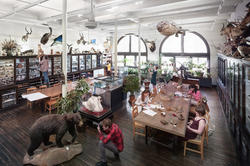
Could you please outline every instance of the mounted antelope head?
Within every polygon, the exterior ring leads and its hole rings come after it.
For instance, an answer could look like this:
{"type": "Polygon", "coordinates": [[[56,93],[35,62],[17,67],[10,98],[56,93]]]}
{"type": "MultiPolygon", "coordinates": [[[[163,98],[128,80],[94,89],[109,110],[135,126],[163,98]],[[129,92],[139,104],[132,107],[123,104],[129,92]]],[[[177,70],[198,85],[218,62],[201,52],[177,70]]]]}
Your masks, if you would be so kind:
{"type": "Polygon", "coordinates": [[[146,39],[145,38],[145,42],[150,49],[151,52],[154,52],[156,49],[155,41],[149,41],[146,39]]]}
{"type": "Polygon", "coordinates": [[[84,39],[84,35],[81,33],[79,33],[80,37],[79,41],[78,39],[77,42],[78,46],[82,41],[83,46],[84,44],[85,46],[86,42],[84,39]]]}
{"type": "Polygon", "coordinates": [[[26,34],[22,36],[22,40],[26,42],[28,40],[28,36],[32,34],[32,29],[30,27],[30,33],[27,29],[27,27],[25,27],[26,34]]]}

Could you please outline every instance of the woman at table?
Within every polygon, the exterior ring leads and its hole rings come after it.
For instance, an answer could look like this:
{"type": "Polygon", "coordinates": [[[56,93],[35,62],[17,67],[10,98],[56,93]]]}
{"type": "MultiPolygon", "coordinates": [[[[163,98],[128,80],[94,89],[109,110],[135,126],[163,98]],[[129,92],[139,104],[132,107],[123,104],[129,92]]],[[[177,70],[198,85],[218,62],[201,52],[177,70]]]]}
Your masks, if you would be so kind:
{"type": "Polygon", "coordinates": [[[189,121],[187,127],[185,136],[185,140],[192,139],[194,139],[198,136],[196,135],[201,135],[203,132],[205,128],[206,122],[205,117],[204,119],[205,112],[206,114],[204,107],[203,108],[200,104],[199,106],[197,106],[195,110],[196,114],[196,115],[193,119],[189,121]]]}
{"type": "Polygon", "coordinates": [[[201,94],[196,85],[193,84],[189,86],[189,89],[188,94],[191,95],[192,98],[197,102],[199,102],[201,99],[201,94]]]}

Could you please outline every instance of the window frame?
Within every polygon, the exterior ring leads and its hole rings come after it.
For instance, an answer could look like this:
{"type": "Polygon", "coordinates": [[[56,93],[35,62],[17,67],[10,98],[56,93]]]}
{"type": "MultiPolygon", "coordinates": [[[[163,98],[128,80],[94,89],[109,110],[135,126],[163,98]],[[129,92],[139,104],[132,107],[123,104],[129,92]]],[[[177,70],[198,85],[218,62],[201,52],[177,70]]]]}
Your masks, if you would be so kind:
{"type": "MultiPolygon", "coordinates": [[[[124,66],[125,67],[139,67],[137,66],[138,62],[137,61],[138,57],[137,59],[138,55],[138,52],[133,52],[132,53],[131,48],[132,39],[131,41],[132,36],[131,38],[132,35],[137,37],[138,38],[139,36],[135,34],[131,33],[127,34],[123,36],[120,37],[117,43],[118,46],[119,43],[124,37],[129,36],[129,52],[117,52],[117,56],[123,56],[125,60],[126,58],[126,56],[134,56],[134,66],[127,66],[125,61],[124,66]]],[[[140,38],[144,45],[146,49],[146,52],[141,52],[141,56],[146,56],[146,61],[148,61],[148,49],[146,44],[143,38],[141,36],[140,38]]]]}
{"type": "Polygon", "coordinates": [[[173,57],[175,62],[176,62],[176,57],[181,57],[179,56],[187,57],[191,57],[191,58],[195,57],[202,58],[200,57],[205,58],[203,57],[207,58],[208,66],[207,73],[210,73],[210,48],[208,43],[204,37],[200,34],[196,32],[192,31],[188,33],[193,33],[193,34],[198,36],[203,41],[206,46],[207,50],[207,53],[185,53],[184,50],[184,37],[182,33],[181,36],[181,53],[170,53],[172,52],[167,53],[162,52],[162,49],[163,45],[168,38],[170,36],[165,37],[162,41],[160,45],[159,52],[160,56],[173,57]]]}

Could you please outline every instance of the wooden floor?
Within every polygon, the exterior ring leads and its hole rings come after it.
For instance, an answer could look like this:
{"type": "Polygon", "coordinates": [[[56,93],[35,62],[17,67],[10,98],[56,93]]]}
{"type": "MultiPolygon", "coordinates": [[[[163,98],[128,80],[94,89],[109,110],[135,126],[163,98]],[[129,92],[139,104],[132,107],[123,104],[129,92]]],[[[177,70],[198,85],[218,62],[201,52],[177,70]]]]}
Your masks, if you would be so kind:
{"type": "MultiPolygon", "coordinates": [[[[183,165],[188,166],[239,166],[241,165],[236,153],[232,137],[227,126],[224,115],[222,111],[218,96],[215,89],[203,89],[201,93],[208,98],[208,101],[211,112],[211,120],[215,127],[215,131],[212,136],[209,137],[209,144],[205,146],[204,154],[205,158],[203,162],[200,158],[200,155],[192,152],[188,152],[186,157],[183,156],[183,145],[180,145],[180,147],[176,154],[164,146],[153,142],[145,146],[144,138],[140,136],[137,136],[135,142],[133,141],[131,115],[130,109],[125,106],[114,113],[113,121],[119,125],[123,132],[124,138],[125,149],[120,155],[120,161],[115,160],[112,153],[107,152],[108,160],[108,165],[119,166],[164,166],[168,165],[173,166],[179,166],[183,165]]],[[[37,110],[27,110],[25,105],[21,106],[21,107],[6,111],[0,113],[0,166],[17,166],[22,165],[22,161],[29,143],[28,130],[35,120],[44,114],[37,110]]],[[[95,128],[87,127],[85,131],[80,133],[77,138],[78,142],[82,143],[83,149],[83,153],[79,155],[72,160],[68,162],[61,164],[63,166],[94,166],[97,161],[98,163],[99,157],[97,131],[95,128]]]]}

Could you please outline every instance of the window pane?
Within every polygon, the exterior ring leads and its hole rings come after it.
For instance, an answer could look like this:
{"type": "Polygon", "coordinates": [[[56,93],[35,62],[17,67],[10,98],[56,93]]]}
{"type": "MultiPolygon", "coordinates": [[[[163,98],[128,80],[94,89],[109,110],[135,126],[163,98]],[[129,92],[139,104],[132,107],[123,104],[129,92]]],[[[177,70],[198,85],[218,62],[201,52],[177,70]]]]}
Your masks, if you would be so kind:
{"type": "Polygon", "coordinates": [[[118,52],[129,52],[129,36],[126,36],[120,40],[117,47],[118,52]]]}
{"type": "Polygon", "coordinates": [[[124,66],[124,56],[123,55],[119,55],[117,58],[118,63],[116,64],[119,66],[124,66]]]}
{"type": "Polygon", "coordinates": [[[175,35],[171,35],[173,36],[168,37],[163,44],[161,52],[162,51],[164,53],[180,53],[181,51],[181,35],[178,36],[180,37],[175,37],[175,35]]]}
{"type": "Polygon", "coordinates": [[[162,65],[161,66],[162,70],[167,73],[169,71],[173,71],[174,59],[173,57],[168,57],[162,56],[161,61],[162,65]]]}
{"type": "Polygon", "coordinates": [[[205,44],[203,40],[198,36],[195,34],[187,32],[185,36],[184,37],[184,52],[187,53],[207,53],[207,49],[205,44]]]}
{"type": "Polygon", "coordinates": [[[135,66],[135,56],[126,56],[126,66],[135,66]]]}
{"type": "Polygon", "coordinates": [[[193,75],[198,76],[199,76],[200,71],[201,72],[205,74],[202,76],[206,77],[207,76],[208,62],[207,58],[200,58],[194,57],[193,56],[192,61],[194,65],[191,65],[194,67],[191,69],[189,69],[193,71],[193,75]]]}
{"type": "Polygon", "coordinates": [[[186,63],[190,60],[190,57],[176,57],[176,65],[177,69],[181,67],[181,65],[184,65],[185,67],[186,63]]]}
{"type": "MultiPolygon", "coordinates": [[[[141,63],[141,66],[146,63],[146,56],[141,56],[141,61],[140,59],[141,63]]],[[[136,63],[138,67],[139,61],[139,56],[136,57],[136,63]]]]}
{"type": "MultiPolygon", "coordinates": [[[[138,52],[138,37],[137,37],[133,35],[131,35],[131,52],[138,52]]],[[[141,52],[146,52],[146,48],[142,40],[140,40],[141,52]]]]}

